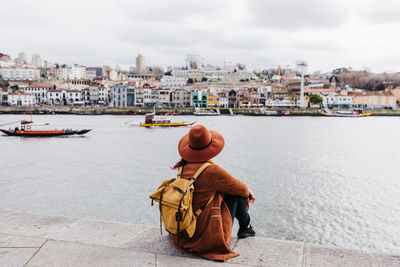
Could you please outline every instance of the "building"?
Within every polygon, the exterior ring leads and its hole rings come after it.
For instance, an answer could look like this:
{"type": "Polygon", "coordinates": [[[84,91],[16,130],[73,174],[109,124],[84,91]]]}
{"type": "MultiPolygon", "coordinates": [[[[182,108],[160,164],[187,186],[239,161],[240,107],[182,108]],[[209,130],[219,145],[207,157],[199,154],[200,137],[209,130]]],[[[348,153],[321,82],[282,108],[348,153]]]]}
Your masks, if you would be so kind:
{"type": "Polygon", "coordinates": [[[228,108],[229,106],[229,99],[226,92],[219,92],[218,95],[219,103],[219,107],[228,108]]]}
{"type": "Polygon", "coordinates": [[[354,107],[379,108],[395,108],[396,106],[397,99],[395,95],[394,95],[389,91],[380,91],[382,92],[364,93],[354,93],[352,94],[353,98],[353,103],[352,103],[354,107]]]}
{"type": "Polygon", "coordinates": [[[237,91],[233,89],[228,92],[228,107],[231,108],[237,108],[238,106],[237,91]]]}
{"type": "Polygon", "coordinates": [[[323,100],[323,105],[328,107],[329,108],[349,108],[352,106],[353,102],[353,96],[351,95],[345,95],[337,94],[333,92],[329,92],[331,93],[321,94],[320,95],[322,96],[323,100]]]}
{"type": "Polygon", "coordinates": [[[32,55],[31,65],[37,67],[43,67],[44,65],[43,66],[43,61],[40,56],[36,53],[32,55]]]}
{"type": "Polygon", "coordinates": [[[244,70],[238,70],[233,66],[217,67],[209,66],[205,66],[198,69],[181,69],[177,68],[172,71],[172,76],[177,77],[183,78],[192,79],[196,78],[196,80],[200,79],[200,80],[204,78],[208,80],[230,81],[235,80],[235,81],[256,79],[256,78],[252,71],[244,70]]]}
{"type": "Polygon", "coordinates": [[[5,80],[22,80],[35,81],[40,79],[40,69],[35,67],[14,66],[12,67],[1,67],[0,70],[0,78],[4,79],[5,80]]]}
{"type": "Polygon", "coordinates": [[[11,60],[11,57],[8,55],[0,52],[0,60],[7,61],[11,60]]]}
{"type": "Polygon", "coordinates": [[[136,72],[140,74],[144,74],[146,71],[145,62],[145,58],[141,54],[137,54],[139,55],[136,58],[136,72]]]}
{"type": "Polygon", "coordinates": [[[48,90],[47,97],[49,104],[54,105],[67,105],[82,104],[83,102],[82,95],[82,91],[78,90],[57,89],[48,90]]]}
{"type": "Polygon", "coordinates": [[[23,52],[19,53],[18,59],[17,57],[15,60],[15,62],[19,65],[24,65],[28,64],[27,56],[26,53],[23,52]]]}
{"type": "Polygon", "coordinates": [[[158,100],[158,89],[154,86],[151,85],[147,83],[143,85],[143,106],[146,107],[152,107],[157,104],[158,100]]]}
{"type": "Polygon", "coordinates": [[[101,67],[86,67],[86,78],[90,79],[94,79],[96,77],[102,76],[104,75],[103,68],[101,67]]]}
{"type": "Polygon", "coordinates": [[[208,98],[208,93],[206,89],[193,89],[191,93],[191,105],[192,107],[207,108],[208,104],[207,102],[208,98]]]}
{"type": "Polygon", "coordinates": [[[210,109],[211,108],[219,107],[220,103],[218,99],[218,96],[214,90],[208,90],[207,95],[207,105],[210,109]]]}
{"type": "Polygon", "coordinates": [[[54,73],[55,79],[60,80],[81,80],[86,79],[86,67],[82,66],[78,64],[74,64],[70,66],[63,64],[65,65],[61,65],[57,66],[54,70],[54,73]]]}
{"type": "Polygon", "coordinates": [[[171,107],[172,105],[172,91],[168,88],[164,88],[157,90],[158,94],[158,97],[157,106],[162,107],[171,107]]]}
{"type": "Polygon", "coordinates": [[[40,84],[34,84],[26,86],[23,90],[23,92],[31,94],[35,96],[35,103],[38,104],[46,103],[47,101],[47,94],[48,92],[51,88],[51,86],[40,84]]]}
{"type": "Polygon", "coordinates": [[[160,81],[160,86],[162,87],[166,87],[172,89],[176,89],[181,88],[187,85],[188,78],[179,77],[169,76],[163,76],[160,81]]]}
{"type": "Polygon", "coordinates": [[[7,90],[0,87],[0,106],[4,106],[8,105],[8,94],[7,90]]]}
{"type": "Polygon", "coordinates": [[[35,98],[33,94],[26,93],[17,90],[13,93],[8,93],[8,105],[15,106],[27,106],[31,104],[35,104],[35,98]]]}
{"type": "Polygon", "coordinates": [[[189,107],[190,105],[190,100],[191,94],[188,90],[181,88],[179,89],[177,89],[172,92],[172,107],[189,107]]]}
{"type": "Polygon", "coordinates": [[[121,85],[121,84],[115,86],[111,88],[111,106],[114,107],[131,107],[135,106],[135,86],[129,85],[121,85]]]}
{"type": "MultiPolygon", "coordinates": [[[[110,101],[109,88],[108,88],[104,86],[99,86],[99,90],[98,103],[102,105],[108,105],[109,101],[110,101]]],[[[128,93],[131,93],[129,90],[128,93]]],[[[129,103],[129,100],[128,101],[129,103]]]]}

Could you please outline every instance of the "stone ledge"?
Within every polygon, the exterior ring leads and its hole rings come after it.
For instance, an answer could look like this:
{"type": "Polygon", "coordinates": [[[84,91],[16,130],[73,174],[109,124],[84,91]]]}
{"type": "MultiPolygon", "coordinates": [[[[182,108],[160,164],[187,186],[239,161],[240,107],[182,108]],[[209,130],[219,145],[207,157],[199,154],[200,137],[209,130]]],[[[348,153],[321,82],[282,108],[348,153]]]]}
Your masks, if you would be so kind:
{"type": "Polygon", "coordinates": [[[360,266],[400,266],[400,256],[380,254],[366,253],[356,250],[307,244],[296,242],[256,237],[240,240],[234,239],[231,245],[241,255],[224,263],[211,262],[187,253],[180,252],[171,244],[167,235],[160,235],[158,228],[147,226],[97,220],[51,216],[9,211],[0,211],[0,266],[21,266],[27,263],[27,266],[138,266],[173,266],[177,265],[188,266],[218,266],[222,265],[231,266],[360,266]]]}

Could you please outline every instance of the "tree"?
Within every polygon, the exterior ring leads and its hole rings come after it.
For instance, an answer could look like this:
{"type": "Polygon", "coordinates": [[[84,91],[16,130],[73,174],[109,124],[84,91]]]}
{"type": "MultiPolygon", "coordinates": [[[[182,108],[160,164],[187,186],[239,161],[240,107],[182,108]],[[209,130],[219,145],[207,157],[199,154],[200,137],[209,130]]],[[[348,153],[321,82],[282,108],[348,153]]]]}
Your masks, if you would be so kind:
{"type": "Polygon", "coordinates": [[[189,84],[193,84],[193,79],[191,78],[189,78],[187,83],[189,84]]]}
{"type": "Polygon", "coordinates": [[[314,105],[321,105],[323,103],[323,99],[320,95],[316,94],[312,94],[309,98],[310,103],[314,105]]]}
{"type": "Polygon", "coordinates": [[[203,82],[207,82],[208,80],[208,78],[206,77],[204,77],[200,80],[203,82]]]}
{"type": "Polygon", "coordinates": [[[172,71],[167,71],[167,73],[166,71],[164,75],[167,76],[172,76],[172,71]]]}

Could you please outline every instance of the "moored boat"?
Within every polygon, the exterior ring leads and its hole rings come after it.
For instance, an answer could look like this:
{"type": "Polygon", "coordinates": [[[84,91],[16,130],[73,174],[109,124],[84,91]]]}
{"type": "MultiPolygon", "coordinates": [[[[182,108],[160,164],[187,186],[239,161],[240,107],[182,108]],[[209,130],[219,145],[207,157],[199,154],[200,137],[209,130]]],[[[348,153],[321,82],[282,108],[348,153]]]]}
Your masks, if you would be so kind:
{"type": "Polygon", "coordinates": [[[321,112],[322,115],[334,117],[365,117],[373,115],[371,114],[373,113],[368,113],[361,111],[363,110],[353,109],[355,110],[343,111],[336,111],[335,113],[331,113],[331,114],[324,112],[326,113],[321,112]]]}
{"type": "Polygon", "coordinates": [[[334,113],[321,112],[322,115],[332,117],[350,117],[348,118],[355,117],[367,117],[372,115],[372,113],[362,112],[364,111],[357,109],[353,109],[355,110],[348,110],[342,111],[342,110],[334,112],[334,113]]]}
{"type": "Polygon", "coordinates": [[[139,123],[140,128],[141,127],[151,127],[155,126],[160,127],[173,127],[190,126],[194,124],[196,122],[173,122],[171,118],[172,117],[164,116],[156,116],[155,114],[155,110],[151,113],[145,114],[145,122],[143,123],[139,123]]]}
{"type": "Polygon", "coordinates": [[[22,120],[20,128],[16,126],[13,130],[11,129],[0,129],[0,131],[7,135],[12,136],[35,137],[49,137],[53,136],[74,135],[81,135],[85,134],[91,130],[91,129],[76,130],[68,129],[57,130],[57,129],[54,130],[32,129],[32,126],[49,125],[49,123],[34,123],[31,121],[22,120]]]}
{"type": "Polygon", "coordinates": [[[214,110],[213,109],[207,110],[209,109],[195,108],[195,110],[193,114],[197,116],[219,116],[220,114],[220,110],[218,108],[214,110]]]}

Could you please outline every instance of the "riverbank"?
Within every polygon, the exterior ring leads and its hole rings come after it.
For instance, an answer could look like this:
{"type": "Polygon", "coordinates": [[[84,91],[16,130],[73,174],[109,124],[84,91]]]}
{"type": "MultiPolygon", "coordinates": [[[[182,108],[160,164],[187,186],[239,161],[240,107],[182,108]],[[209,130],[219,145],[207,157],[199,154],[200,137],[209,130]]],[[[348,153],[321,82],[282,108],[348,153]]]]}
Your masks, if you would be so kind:
{"type": "MultiPolygon", "coordinates": [[[[32,114],[60,114],[83,115],[143,115],[154,110],[151,108],[127,107],[126,108],[108,107],[85,107],[63,106],[35,106],[31,108],[32,114]]],[[[220,108],[221,115],[231,115],[231,111],[235,115],[259,116],[263,115],[261,109],[257,108],[220,108]]],[[[290,112],[290,116],[322,116],[319,109],[314,108],[312,109],[284,109],[283,113],[290,112]]],[[[156,113],[159,114],[168,114],[193,115],[194,108],[157,108],[156,113]]],[[[0,114],[29,114],[29,107],[25,106],[0,106],[0,114]]],[[[367,113],[372,113],[372,116],[400,116],[400,110],[382,109],[376,109],[372,110],[366,110],[367,113]]],[[[266,109],[272,111],[275,109],[266,109]]]]}
{"type": "Polygon", "coordinates": [[[400,256],[381,254],[365,253],[361,251],[296,242],[255,237],[239,240],[234,238],[231,243],[232,249],[241,255],[224,263],[211,262],[192,255],[178,251],[170,242],[166,234],[160,235],[159,229],[154,227],[117,222],[42,215],[10,211],[0,211],[0,266],[146,266],[290,266],[388,266],[400,266],[400,256]]]}

